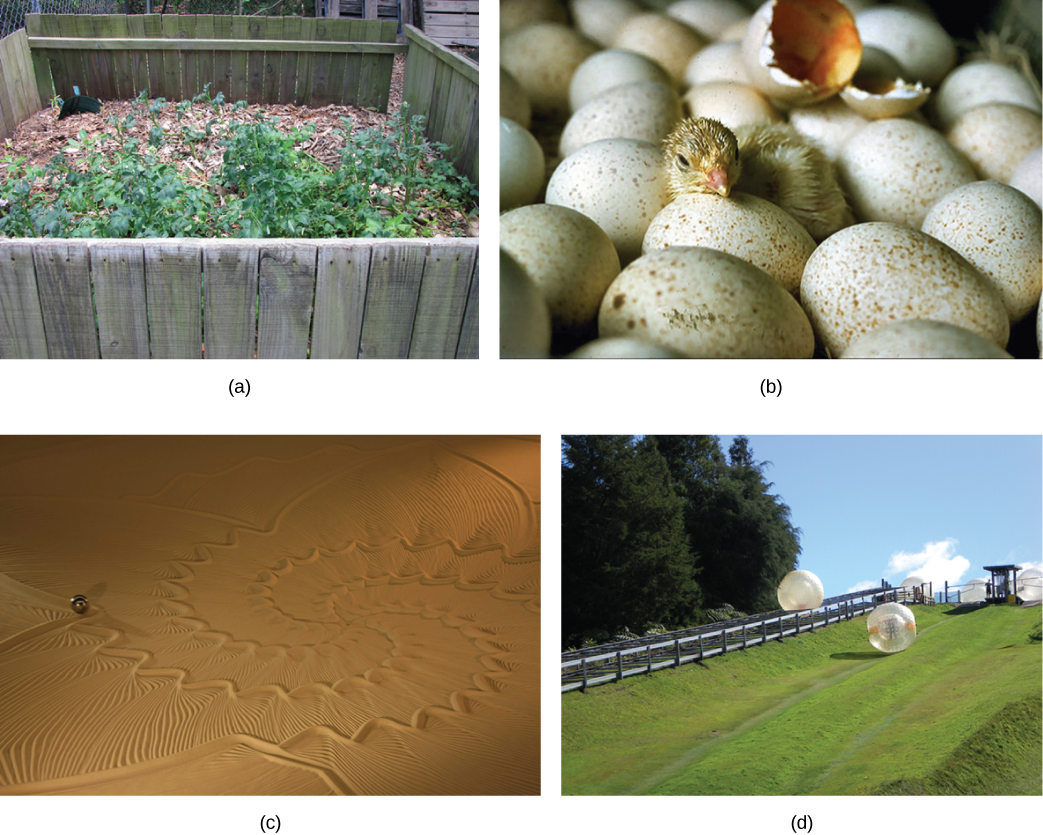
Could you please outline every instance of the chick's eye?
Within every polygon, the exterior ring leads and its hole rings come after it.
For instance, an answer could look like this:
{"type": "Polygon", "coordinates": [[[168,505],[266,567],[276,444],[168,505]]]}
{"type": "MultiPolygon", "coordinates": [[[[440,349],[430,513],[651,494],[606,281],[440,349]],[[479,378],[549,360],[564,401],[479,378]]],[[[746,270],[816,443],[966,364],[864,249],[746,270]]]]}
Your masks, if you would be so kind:
{"type": "Polygon", "coordinates": [[[689,168],[689,163],[687,159],[683,155],[679,154],[676,157],[676,161],[678,168],[685,169],[689,168]]]}

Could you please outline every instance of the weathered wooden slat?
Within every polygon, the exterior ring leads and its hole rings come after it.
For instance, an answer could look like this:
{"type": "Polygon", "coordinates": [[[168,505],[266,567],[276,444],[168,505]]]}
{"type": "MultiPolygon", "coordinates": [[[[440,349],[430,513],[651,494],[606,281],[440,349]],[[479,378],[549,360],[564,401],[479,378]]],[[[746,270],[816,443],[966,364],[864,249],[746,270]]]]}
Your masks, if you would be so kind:
{"type": "Polygon", "coordinates": [[[32,245],[41,312],[45,331],[49,358],[98,358],[98,347],[89,276],[89,261],[88,246],[85,241],[62,241],[46,239],[32,245]]]}
{"type": "MultiPolygon", "coordinates": [[[[305,100],[304,104],[314,107],[323,107],[329,104],[329,81],[332,56],[330,52],[314,52],[312,59],[312,70],[309,94],[309,98],[305,100]]],[[[339,21],[325,19],[316,21],[314,37],[316,42],[322,42],[323,47],[331,39],[333,25],[339,21]]]]}
{"type": "MultiPolygon", "coordinates": [[[[133,49],[128,51],[129,59],[131,98],[135,98],[143,92],[147,92],[149,88],[149,81],[147,61],[147,53],[142,49],[133,49]]],[[[133,38],[144,38],[145,30],[143,16],[139,15],[128,16],[127,24],[129,36],[133,38]]]]}
{"type": "MultiPolygon", "coordinates": [[[[87,54],[85,63],[88,73],[87,84],[80,88],[82,92],[105,102],[119,98],[113,66],[113,54],[107,51],[93,51],[87,54]]],[[[86,34],[104,38],[113,34],[107,15],[88,15],[86,34]]]]}
{"type": "Polygon", "coordinates": [[[144,273],[144,252],[141,243],[108,241],[92,243],[89,250],[97,316],[101,358],[149,358],[149,340],[144,273]]]}
{"type": "Polygon", "coordinates": [[[13,35],[0,39],[0,119],[3,123],[4,136],[9,135],[25,117],[25,105],[18,102],[19,96],[15,81],[17,77],[17,70],[14,66],[15,61],[14,50],[14,39],[13,35]]]}
{"type": "MultiPolygon", "coordinates": [[[[134,98],[137,94],[133,90],[134,85],[131,71],[130,50],[118,50],[111,53],[112,71],[112,87],[116,98],[125,100],[134,98]]],[[[108,36],[125,38],[130,36],[128,15],[108,15],[108,36]]]]}
{"type": "Polygon", "coordinates": [[[456,357],[460,359],[479,359],[479,264],[480,258],[476,258],[472,275],[468,297],[456,357]]]}
{"type": "Polygon", "coordinates": [[[317,273],[311,357],[321,359],[353,359],[358,358],[370,264],[371,248],[357,243],[337,242],[319,246],[317,254],[317,273]]]}
{"type": "Polygon", "coordinates": [[[316,243],[289,243],[265,244],[259,251],[259,281],[258,358],[306,358],[308,354],[316,271],[316,243]]]}
{"type": "Polygon", "coordinates": [[[360,358],[404,358],[408,356],[425,256],[424,248],[398,241],[374,243],[367,293],[366,308],[359,354],[360,358]]]}
{"type": "MultiPolygon", "coordinates": [[[[253,48],[248,52],[247,65],[247,101],[251,104],[257,104],[262,103],[265,71],[265,56],[264,47],[255,43],[253,48]]],[[[258,42],[266,40],[267,20],[263,18],[250,18],[248,29],[248,36],[251,41],[258,42]]]]}
{"type": "MultiPolygon", "coordinates": [[[[203,92],[209,83],[209,95],[214,98],[218,89],[217,78],[215,71],[215,51],[203,46],[197,53],[198,65],[195,95],[203,92]]],[[[199,42],[214,39],[214,15],[197,15],[195,23],[196,27],[196,37],[199,42]]]]}
{"type": "MultiPolygon", "coordinates": [[[[201,92],[205,83],[201,78],[200,66],[203,58],[208,52],[205,46],[193,46],[193,48],[179,50],[179,54],[181,69],[181,99],[190,99],[201,92]]],[[[188,39],[197,44],[197,15],[177,15],[178,25],[178,39],[188,39]]]]}
{"type": "MultiPolygon", "coordinates": [[[[283,72],[283,61],[285,60],[288,66],[291,62],[291,55],[296,55],[296,48],[293,52],[285,55],[277,50],[266,50],[264,57],[264,66],[262,86],[262,101],[266,104],[273,104],[278,103],[281,76],[283,72]]],[[[283,36],[284,30],[283,17],[272,17],[266,21],[265,38],[271,40],[281,40],[286,42],[283,36]]]]}
{"type": "MultiPolygon", "coordinates": [[[[236,100],[232,96],[232,52],[223,47],[214,49],[214,70],[215,86],[211,90],[211,96],[216,97],[217,92],[221,92],[227,101],[233,102],[236,100]]],[[[232,22],[230,16],[213,16],[214,39],[231,39],[232,33],[232,22]]]]}
{"type": "Polygon", "coordinates": [[[161,95],[169,101],[180,101],[183,97],[181,91],[181,62],[180,47],[175,45],[183,41],[179,37],[178,15],[161,15],[163,36],[166,43],[163,54],[164,67],[163,72],[163,79],[164,91],[161,95]]]}
{"type": "Polygon", "coordinates": [[[441,241],[430,245],[427,252],[408,356],[412,358],[452,358],[456,356],[476,255],[476,247],[466,242],[441,241]]]}
{"type": "Polygon", "coordinates": [[[258,246],[245,245],[239,241],[207,241],[202,250],[204,294],[204,324],[205,328],[204,359],[251,359],[255,357],[256,347],[258,274],[258,246]]]}
{"type": "MultiPolygon", "coordinates": [[[[303,51],[299,53],[295,96],[293,100],[296,105],[303,105],[311,101],[314,69],[313,65],[314,59],[313,53],[303,51]]],[[[301,39],[305,41],[315,41],[317,22],[314,18],[300,20],[301,28],[301,39]]]]}
{"type": "MultiPolygon", "coordinates": [[[[51,75],[48,50],[29,51],[36,83],[36,88],[41,107],[49,103],[55,94],[51,75]]],[[[26,35],[40,34],[40,14],[26,14],[26,35]]]]}
{"type": "Polygon", "coordinates": [[[47,358],[48,354],[46,338],[37,287],[33,250],[33,243],[22,241],[13,241],[6,244],[0,256],[0,358],[20,358],[24,359],[47,358]]]}
{"type": "Polygon", "coordinates": [[[302,29],[302,22],[300,18],[288,17],[282,19],[283,32],[281,36],[284,40],[296,42],[299,48],[291,53],[284,54],[282,68],[275,100],[280,103],[291,103],[295,101],[299,63],[303,57],[299,49],[302,29]]]}
{"type": "Polygon", "coordinates": [[[201,303],[201,247],[198,241],[172,240],[168,242],[149,242],[144,251],[146,286],[149,312],[151,352],[153,358],[200,358],[202,354],[201,303]]]}
{"type": "MultiPolygon", "coordinates": [[[[320,44],[310,43],[308,38],[303,40],[258,38],[252,39],[247,35],[241,36],[233,31],[231,38],[218,37],[193,39],[176,37],[160,38],[148,33],[142,36],[100,38],[88,35],[63,37],[41,36],[29,36],[29,44],[32,49],[93,50],[108,51],[130,49],[192,49],[198,46],[205,49],[220,49],[233,52],[268,51],[293,52],[326,52],[380,54],[394,54],[408,52],[408,46],[395,43],[358,41],[324,41],[320,44]]],[[[178,16],[172,15],[145,15],[140,17],[173,18],[178,16]]],[[[173,31],[177,29],[177,22],[167,24],[173,31]]],[[[322,27],[323,21],[318,21],[317,25],[322,27]]],[[[75,17],[94,17],[89,15],[75,17]]]]}
{"type": "MultiPolygon", "coordinates": [[[[248,69],[248,55],[245,51],[235,50],[231,52],[231,102],[245,101],[247,97],[248,69]]],[[[232,16],[232,35],[234,40],[245,42],[249,33],[249,20],[241,16],[232,16]]]]}
{"type": "MultiPolygon", "coordinates": [[[[164,95],[164,53],[161,49],[154,45],[146,47],[143,42],[141,48],[146,50],[147,69],[149,82],[148,89],[148,98],[156,98],[164,95]]],[[[162,28],[162,16],[153,14],[141,16],[146,40],[161,42],[162,28]]]]}

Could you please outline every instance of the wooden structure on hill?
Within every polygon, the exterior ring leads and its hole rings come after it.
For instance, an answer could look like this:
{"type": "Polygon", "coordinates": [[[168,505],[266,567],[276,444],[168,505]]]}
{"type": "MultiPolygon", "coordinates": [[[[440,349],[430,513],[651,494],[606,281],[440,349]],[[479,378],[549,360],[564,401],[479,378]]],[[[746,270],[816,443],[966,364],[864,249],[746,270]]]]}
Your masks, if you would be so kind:
{"type": "Polygon", "coordinates": [[[479,43],[479,0],[316,0],[316,17],[344,17],[392,20],[400,19],[401,25],[414,25],[436,42],[451,46],[462,45],[478,47],[479,43]]]}
{"type": "Polygon", "coordinates": [[[1016,573],[1021,570],[1021,566],[1013,565],[999,565],[997,566],[984,566],[985,570],[990,572],[991,580],[987,587],[986,598],[986,603],[995,603],[1016,602],[1016,573]]]}

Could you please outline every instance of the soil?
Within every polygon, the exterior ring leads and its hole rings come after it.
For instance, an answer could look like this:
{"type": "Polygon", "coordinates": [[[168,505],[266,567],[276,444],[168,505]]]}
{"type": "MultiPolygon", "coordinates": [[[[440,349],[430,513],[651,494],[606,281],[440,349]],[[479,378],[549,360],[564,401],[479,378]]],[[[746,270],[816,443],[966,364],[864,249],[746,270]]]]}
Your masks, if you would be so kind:
{"type": "MultiPolygon", "coordinates": [[[[341,138],[332,132],[345,129],[341,119],[350,118],[355,130],[377,127],[386,130],[387,121],[401,108],[406,55],[398,53],[395,57],[387,114],[348,105],[330,105],[319,108],[290,105],[249,105],[232,113],[233,102],[220,106],[221,119],[248,123],[275,119],[277,127],[287,131],[310,124],[316,129],[310,138],[296,146],[333,171],[340,166],[341,138]]],[[[42,166],[61,151],[71,156],[76,153],[68,146],[83,130],[90,138],[107,137],[101,147],[103,152],[120,148],[109,121],[113,116],[121,120],[142,105],[127,101],[105,101],[100,114],[76,113],[58,121],[59,108],[53,106],[40,111],[21,123],[13,135],[0,146],[0,155],[26,159],[30,166],[42,166]]],[[[219,131],[189,148],[178,135],[184,126],[202,131],[216,115],[214,106],[203,103],[193,104],[179,120],[173,103],[167,103],[158,120],[167,133],[167,139],[160,152],[160,159],[176,166],[194,185],[204,184],[221,167],[223,155],[219,131]]],[[[422,213],[418,221],[425,226],[424,234],[455,237],[478,236],[478,209],[470,215],[447,209],[422,213]]],[[[147,143],[150,121],[138,118],[128,135],[147,143]]],[[[398,202],[402,196],[399,188],[384,190],[392,202],[398,202]]]]}

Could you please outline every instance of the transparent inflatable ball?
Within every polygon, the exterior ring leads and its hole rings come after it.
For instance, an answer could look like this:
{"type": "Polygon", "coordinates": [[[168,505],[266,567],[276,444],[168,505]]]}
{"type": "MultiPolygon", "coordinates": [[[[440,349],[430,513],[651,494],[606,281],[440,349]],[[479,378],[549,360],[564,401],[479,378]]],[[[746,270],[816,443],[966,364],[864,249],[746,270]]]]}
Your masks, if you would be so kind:
{"type": "Polygon", "coordinates": [[[824,596],[823,585],[817,576],[811,572],[803,570],[796,570],[788,573],[782,580],[778,588],[777,595],[781,607],[788,611],[798,611],[818,608],[822,604],[824,596]]]}
{"type": "Polygon", "coordinates": [[[886,653],[895,653],[907,649],[916,640],[916,626],[914,613],[907,607],[898,603],[885,603],[874,610],[869,616],[867,623],[870,643],[877,649],[886,653]]]}

